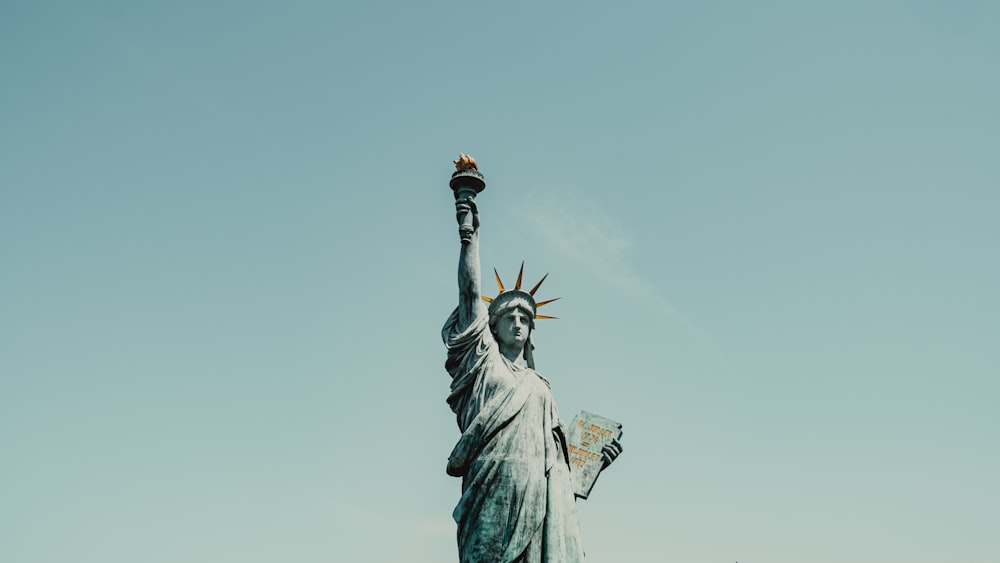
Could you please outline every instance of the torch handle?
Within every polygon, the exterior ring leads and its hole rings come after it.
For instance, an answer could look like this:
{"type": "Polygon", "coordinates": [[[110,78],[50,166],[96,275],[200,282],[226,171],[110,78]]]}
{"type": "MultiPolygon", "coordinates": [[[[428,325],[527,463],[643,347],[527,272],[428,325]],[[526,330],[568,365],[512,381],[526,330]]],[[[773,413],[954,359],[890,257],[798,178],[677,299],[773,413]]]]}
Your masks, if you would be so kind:
{"type": "MultiPolygon", "coordinates": [[[[460,239],[463,244],[470,242],[475,229],[473,221],[473,213],[471,208],[461,215],[459,229],[460,239]]],[[[474,200],[477,192],[474,188],[462,186],[454,191],[456,201],[462,201],[467,199],[474,200]]]]}

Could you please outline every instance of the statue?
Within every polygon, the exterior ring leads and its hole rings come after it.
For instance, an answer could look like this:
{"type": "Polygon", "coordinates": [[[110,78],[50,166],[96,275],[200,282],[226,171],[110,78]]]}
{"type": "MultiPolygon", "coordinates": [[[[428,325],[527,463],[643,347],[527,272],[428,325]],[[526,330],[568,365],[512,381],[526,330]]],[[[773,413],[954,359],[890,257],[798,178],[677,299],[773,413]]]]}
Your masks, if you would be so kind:
{"type": "MultiPolygon", "coordinates": [[[[461,244],[458,272],[459,304],[443,326],[442,336],[447,349],[446,368],[453,380],[447,402],[456,416],[461,435],[448,460],[447,474],[462,478],[462,495],[453,513],[457,528],[460,563],[573,563],[584,561],[566,435],[548,381],[536,372],[531,335],[536,319],[551,318],[536,311],[556,299],[536,302],[534,296],[545,277],[529,291],[522,290],[523,262],[513,289],[506,288],[494,268],[499,293],[495,298],[480,297],[479,214],[475,196],[485,188],[485,182],[470,156],[462,154],[452,178],[461,244]]],[[[616,438],[603,447],[600,469],[607,468],[622,451],[616,438]]]]}

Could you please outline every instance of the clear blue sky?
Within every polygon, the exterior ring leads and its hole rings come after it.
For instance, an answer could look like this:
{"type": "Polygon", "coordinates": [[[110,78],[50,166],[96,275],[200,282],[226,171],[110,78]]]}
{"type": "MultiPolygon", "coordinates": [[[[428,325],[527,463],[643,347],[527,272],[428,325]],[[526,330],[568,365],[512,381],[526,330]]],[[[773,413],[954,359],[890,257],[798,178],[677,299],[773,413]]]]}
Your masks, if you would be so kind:
{"type": "Polygon", "coordinates": [[[0,8],[0,556],[4,563],[445,562],[456,558],[452,512],[460,484],[443,470],[458,431],[445,402],[449,384],[438,330],[454,305],[458,243],[448,176],[459,150],[476,155],[489,183],[481,197],[483,265],[512,279],[522,259],[530,282],[551,271],[539,296],[561,297],[537,331],[539,369],[551,382],[565,420],[583,408],[624,422],[624,453],[579,508],[590,562],[782,563],[997,562],[1000,494],[998,175],[1000,135],[1000,7],[987,1],[711,2],[29,2],[7,0],[0,8]]]}

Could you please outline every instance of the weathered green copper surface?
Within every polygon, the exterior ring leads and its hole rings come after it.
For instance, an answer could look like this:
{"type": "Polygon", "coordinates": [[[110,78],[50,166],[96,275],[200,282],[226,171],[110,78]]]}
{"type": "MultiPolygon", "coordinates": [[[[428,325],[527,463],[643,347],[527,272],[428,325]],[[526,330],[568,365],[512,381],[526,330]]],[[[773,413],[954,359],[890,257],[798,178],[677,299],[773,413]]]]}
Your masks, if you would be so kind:
{"type": "MultiPolygon", "coordinates": [[[[462,563],[582,563],[584,556],[575,503],[573,471],[566,436],[548,381],[535,371],[531,335],[536,317],[533,293],[520,290],[522,269],[514,288],[505,291],[497,275],[502,298],[492,299],[489,310],[482,299],[479,254],[479,212],[474,196],[485,188],[485,181],[469,155],[461,155],[451,184],[456,196],[456,217],[460,226],[459,303],[442,328],[442,337],[448,351],[446,368],[452,380],[448,401],[462,433],[448,460],[447,474],[462,478],[462,495],[453,513],[458,529],[459,558],[462,563]],[[469,185],[473,171],[483,187],[469,185]]],[[[596,449],[601,458],[589,469],[587,495],[597,474],[613,461],[621,451],[616,434],[596,449]]]]}

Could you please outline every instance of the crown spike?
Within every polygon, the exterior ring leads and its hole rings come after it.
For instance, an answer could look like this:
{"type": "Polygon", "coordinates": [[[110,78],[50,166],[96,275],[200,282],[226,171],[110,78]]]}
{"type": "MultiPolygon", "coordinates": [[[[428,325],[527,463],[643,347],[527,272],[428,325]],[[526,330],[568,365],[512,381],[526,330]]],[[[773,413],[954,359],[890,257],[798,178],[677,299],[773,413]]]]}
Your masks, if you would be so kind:
{"type": "Polygon", "coordinates": [[[533,296],[548,276],[547,272],[543,277],[529,292],[529,294],[533,296]]]}
{"type": "Polygon", "coordinates": [[[534,318],[537,319],[558,319],[558,317],[544,315],[536,314],[534,318]]]}
{"type": "Polygon", "coordinates": [[[523,272],[524,263],[523,260],[518,274],[518,275],[515,286],[515,290],[520,290],[522,282],[523,272]]]}
{"type": "Polygon", "coordinates": [[[495,267],[494,269],[495,275],[498,288],[501,293],[505,291],[505,289],[498,273],[495,267]]]}
{"type": "Polygon", "coordinates": [[[481,299],[489,303],[493,301],[494,300],[490,297],[484,295],[480,297],[482,298],[481,299]]]}
{"type": "Polygon", "coordinates": [[[561,299],[561,296],[560,298],[556,298],[550,299],[536,303],[536,309],[555,301],[561,299]]]}

